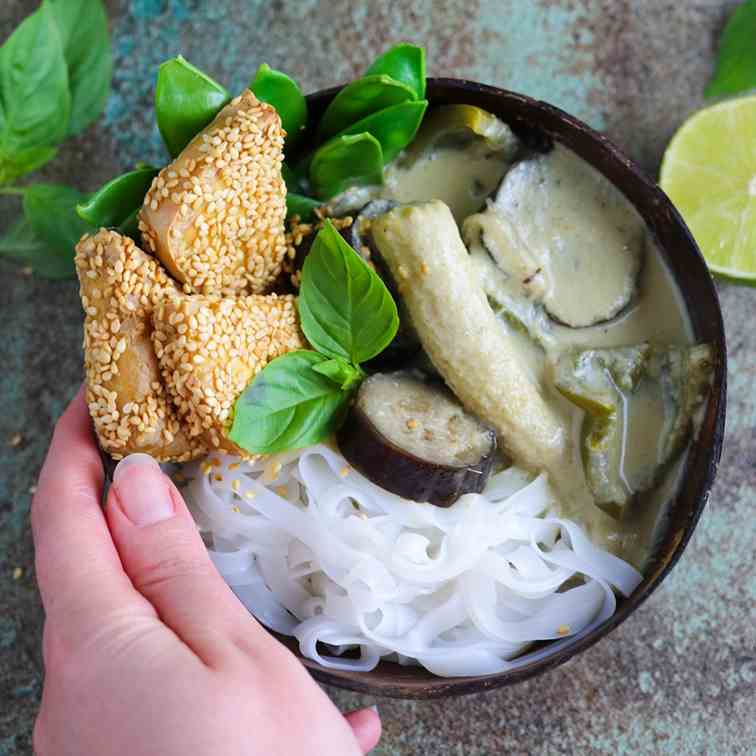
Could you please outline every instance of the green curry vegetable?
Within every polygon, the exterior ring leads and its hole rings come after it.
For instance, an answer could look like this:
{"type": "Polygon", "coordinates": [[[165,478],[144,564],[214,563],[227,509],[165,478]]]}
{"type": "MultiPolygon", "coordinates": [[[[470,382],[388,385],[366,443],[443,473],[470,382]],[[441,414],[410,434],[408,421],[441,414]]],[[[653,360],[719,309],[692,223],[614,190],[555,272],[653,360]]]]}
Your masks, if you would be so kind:
{"type": "Polygon", "coordinates": [[[394,79],[409,86],[413,89],[416,99],[420,100],[424,98],[426,88],[425,55],[424,48],[407,43],[401,43],[394,46],[377,58],[364,74],[367,76],[377,74],[383,74],[388,75],[394,79]]]}
{"type": "Polygon", "coordinates": [[[319,149],[313,157],[310,167],[310,179],[315,195],[323,199],[328,199],[352,186],[380,184],[383,179],[383,155],[380,143],[373,135],[364,132],[359,134],[336,137],[319,149]]]}

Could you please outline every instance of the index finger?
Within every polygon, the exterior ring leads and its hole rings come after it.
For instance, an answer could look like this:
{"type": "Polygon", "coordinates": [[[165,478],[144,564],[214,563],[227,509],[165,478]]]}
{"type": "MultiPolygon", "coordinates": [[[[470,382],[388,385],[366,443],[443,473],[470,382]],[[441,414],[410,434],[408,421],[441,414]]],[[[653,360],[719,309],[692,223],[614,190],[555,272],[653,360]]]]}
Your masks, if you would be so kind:
{"type": "Polygon", "coordinates": [[[100,504],[103,484],[103,473],[82,388],[57,423],[32,504],[31,516],[37,579],[46,614],[54,623],[56,634],[64,646],[76,645],[101,628],[105,617],[129,608],[137,608],[154,616],[154,610],[132,586],[122,567],[100,504]]]}

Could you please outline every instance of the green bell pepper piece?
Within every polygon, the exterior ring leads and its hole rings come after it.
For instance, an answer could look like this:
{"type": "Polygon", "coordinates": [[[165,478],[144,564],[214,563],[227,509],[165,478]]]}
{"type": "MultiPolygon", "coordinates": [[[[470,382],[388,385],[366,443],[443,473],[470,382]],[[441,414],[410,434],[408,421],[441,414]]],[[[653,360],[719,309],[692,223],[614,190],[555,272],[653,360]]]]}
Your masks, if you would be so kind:
{"type": "Polygon", "coordinates": [[[181,55],[164,63],[159,67],[155,96],[155,107],[158,126],[167,148],[172,157],[176,157],[193,138],[198,133],[212,121],[223,106],[231,100],[229,92],[222,86],[187,61],[181,55]]]}

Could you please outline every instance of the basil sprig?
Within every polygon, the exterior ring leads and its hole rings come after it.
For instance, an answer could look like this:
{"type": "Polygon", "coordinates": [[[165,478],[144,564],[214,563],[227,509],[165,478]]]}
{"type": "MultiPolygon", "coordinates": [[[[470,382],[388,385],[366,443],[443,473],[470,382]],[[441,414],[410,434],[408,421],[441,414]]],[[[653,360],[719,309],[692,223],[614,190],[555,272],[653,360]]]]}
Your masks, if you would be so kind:
{"type": "Polygon", "coordinates": [[[704,91],[707,98],[742,93],[756,88],[756,0],[748,0],[734,10],[725,27],[720,42],[719,52],[714,75],[704,91]]]}
{"type": "Polygon", "coordinates": [[[229,436],[232,441],[251,453],[269,453],[298,448],[319,442],[337,429],[345,417],[350,398],[365,375],[360,365],[380,353],[394,339],[399,323],[396,304],[381,279],[343,238],[329,220],[316,238],[303,266],[299,300],[301,327],[313,349],[290,352],[271,361],[254,379],[237,400],[229,436]]]}
{"type": "Polygon", "coordinates": [[[109,89],[112,71],[112,62],[106,15],[101,0],[43,0],[38,9],[20,24],[0,48],[0,194],[21,197],[24,216],[0,238],[0,254],[30,266],[41,276],[59,278],[73,276],[73,245],[90,226],[77,217],[74,206],[85,197],[71,187],[35,183],[21,187],[11,185],[18,179],[42,167],[56,155],[58,146],[68,137],[81,131],[95,120],[103,110],[109,89]]]}

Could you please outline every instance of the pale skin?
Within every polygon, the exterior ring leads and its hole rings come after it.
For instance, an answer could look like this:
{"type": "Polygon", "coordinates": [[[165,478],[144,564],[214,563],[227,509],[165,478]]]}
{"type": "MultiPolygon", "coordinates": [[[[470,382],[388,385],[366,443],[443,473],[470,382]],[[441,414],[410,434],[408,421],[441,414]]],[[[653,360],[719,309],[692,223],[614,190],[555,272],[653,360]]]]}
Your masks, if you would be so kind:
{"type": "Polygon", "coordinates": [[[32,505],[37,577],[46,615],[43,643],[45,681],[41,707],[33,735],[36,756],[154,756],[204,756],[347,755],[367,753],[380,739],[380,719],[372,708],[342,715],[310,677],[299,661],[248,614],[213,567],[180,493],[155,465],[140,455],[118,468],[104,511],[101,505],[103,472],[81,391],[58,422],[32,505]]]}

